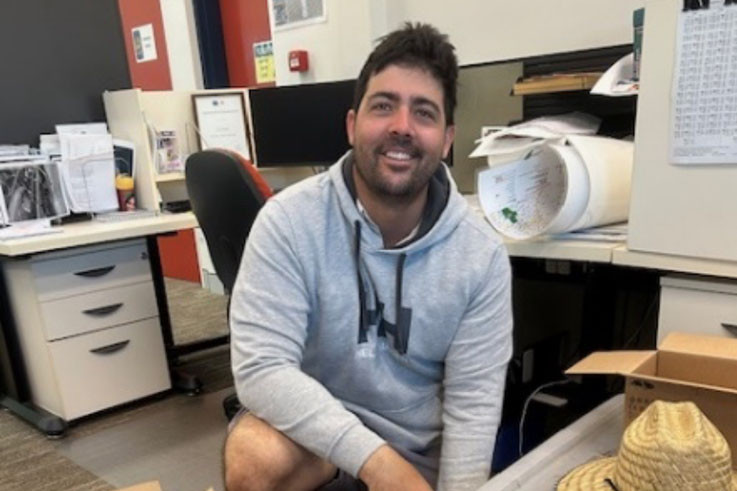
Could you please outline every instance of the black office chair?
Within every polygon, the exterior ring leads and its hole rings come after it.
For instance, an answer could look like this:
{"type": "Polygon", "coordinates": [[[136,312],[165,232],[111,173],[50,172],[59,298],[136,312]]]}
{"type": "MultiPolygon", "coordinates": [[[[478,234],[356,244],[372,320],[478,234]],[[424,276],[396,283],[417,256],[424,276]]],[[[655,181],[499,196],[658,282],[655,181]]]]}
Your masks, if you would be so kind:
{"type": "MultiPolygon", "coordinates": [[[[209,251],[216,273],[228,295],[232,290],[239,267],[245,243],[257,214],[268,198],[273,194],[268,184],[251,163],[236,152],[220,149],[214,149],[194,153],[186,160],[185,171],[186,185],[192,209],[204,234],[209,251]]],[[[229,421],[240,407],[236,393],[225,398],[222,405],[229,421]]]]}

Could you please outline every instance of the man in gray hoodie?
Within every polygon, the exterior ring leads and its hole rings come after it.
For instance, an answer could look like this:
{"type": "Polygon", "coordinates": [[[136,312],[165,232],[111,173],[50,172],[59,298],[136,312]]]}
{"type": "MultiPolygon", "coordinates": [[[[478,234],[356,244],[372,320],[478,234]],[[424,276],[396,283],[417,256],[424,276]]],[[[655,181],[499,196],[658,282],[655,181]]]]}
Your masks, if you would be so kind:
{"type": "Polygon", "coordinates": [[[238,396],[249,412],[238,415],[225,445],[225,473],[228,490],[292,490],[335,489],[406,490],[474,490],[488,479],[495,437],[500,419],[506,368],[512,352],[512,327],[509,261],[504,248],[490,226],[471,212],[441,160],[446,157],[454,137],[453,114],[456,102],[457,60],[448,39],[431,26],[409,24],[385,37],[368,58],[357,81],[355,101],[345,120],[352,149],[326,172],[295,184],[267,202],[251,230],[231,300],[231,343],[233,370],[238,396]]]}

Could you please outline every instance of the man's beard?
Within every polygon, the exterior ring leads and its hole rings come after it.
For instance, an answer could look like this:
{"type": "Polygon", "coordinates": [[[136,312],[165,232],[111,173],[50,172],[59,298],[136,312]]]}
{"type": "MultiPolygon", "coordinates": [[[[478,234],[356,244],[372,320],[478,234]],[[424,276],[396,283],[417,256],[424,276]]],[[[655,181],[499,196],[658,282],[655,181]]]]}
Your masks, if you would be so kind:
{"type": "Polygon", "coordinates": [[[424,189],[439,164],[441,155],[430,155],[416,147],[410,140],[394,136],[388,138],[382,143],[372,149],[357,144],[354,149],[356,169],[367,187],[375,194],[388,201],[397,202],[409,201],[424,189]],[[397,149],[410,154],[417,162],[407,177],[400,182],[392,182],[384,176],[379,167],[379,160],[389,148],[397,149]]]}

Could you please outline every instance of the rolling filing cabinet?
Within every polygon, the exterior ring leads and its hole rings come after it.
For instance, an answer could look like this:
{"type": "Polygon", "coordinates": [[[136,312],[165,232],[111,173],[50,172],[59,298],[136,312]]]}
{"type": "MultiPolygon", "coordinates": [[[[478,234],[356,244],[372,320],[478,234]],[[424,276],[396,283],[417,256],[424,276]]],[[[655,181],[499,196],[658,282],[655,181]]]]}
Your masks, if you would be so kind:
{"type": "Polygon", "coordinates": [[[658,343],[669,333],[674,331],[695,333],[728,337],[737,337],[737,282],[724,279],[707,279],[699,277],[672,275],[661,278],[660,310],[658,324],[658,343]]]}
{"type": "Polygon", "coordinates": [[[136,239],[38,254],[6,261],[4,267],[9,300],[14,313],[19,345],[24,362],[32,403],[66,420],[71,420],[171,388],[151,271],[145,239],[136,239]]]}

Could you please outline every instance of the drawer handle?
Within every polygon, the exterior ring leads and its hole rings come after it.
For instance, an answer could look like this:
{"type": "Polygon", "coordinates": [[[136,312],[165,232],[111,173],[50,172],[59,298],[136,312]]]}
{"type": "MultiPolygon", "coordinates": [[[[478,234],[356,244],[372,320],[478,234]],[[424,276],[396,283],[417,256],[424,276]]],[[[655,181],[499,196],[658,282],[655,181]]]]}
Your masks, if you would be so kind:
{"type": "Polygon", "coordinates": [[[130,342],[130,340],[123,341],[104,346],[88,350],[92,353],[101,355],[110,354],[119,351],[126,347],[130,342]]]}
{"type": "Polygon", "coordinates": [[[73,273],[76,274],[74,275],[90,278],[98,277],[103,276],[109,273],[115,269],[115,265],[108,266],[94,269],[92,269],[73,273]]]}
{"type": "Polygon", "coordinates": [[[78,276],[82,276],[86,278],[96,278],[99,276],[104,276],[116,268],[114,264],[111,266],[103,266],[102,268],[90,269],[83,271],[78,271],[74,274],[78,276]]]}
{"type": "Polygon", "coordinates": [[[96,317],[105,316],[113,313],[120,309],[123,305],[123,303],[118,303],[105,306],[81,311],[85,314],[96,317]]]}
{"type": "Polygon", "coordinates": [[[727,323],[721,323],[721,324],[723,328],[730,332],[731,335],[737,336],[737,324],[727,323]]]}

